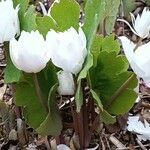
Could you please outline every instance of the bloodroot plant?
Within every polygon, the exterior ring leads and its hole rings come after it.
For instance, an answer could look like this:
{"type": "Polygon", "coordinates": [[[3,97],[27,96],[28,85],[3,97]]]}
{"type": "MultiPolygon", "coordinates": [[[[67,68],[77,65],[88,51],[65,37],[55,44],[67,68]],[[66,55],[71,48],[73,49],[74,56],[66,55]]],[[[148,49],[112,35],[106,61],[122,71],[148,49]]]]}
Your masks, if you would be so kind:
{"type": "MultiPolygon", "coordinates": [[[[106,0],[87,0],[83,9],[84,18],[82,25],[79,20],[81,7],[75,0],[58,0],[54,2],[47,12],[43,5],[41,4],[43,11],[45,11],[44,15],[37,13],[34,5],[30,5],[29,0],[2,0],[0,3],[0,20],[5,21],[0,24],[0,43],[4,43],[5,51],[7,55],[7,65],[4,76],[5,82],[13,85],[14,89],[14,101],[17,106],[21,106],[22,117],[25,118],[26,124],[33,128],[40,136],[54,136],[62,145],[63,131],[66,128],[63,113],[63,109],[68,103],[71,111],[71,116],[73,121],[68,128],[73,129],[73,134],[78,136],[79,140],[79,147],[76,149],[84,149],[88,148],[93,138],[94,132],[99,123],[111,124],[116,122],[116,117],[127,113],[132,107],[137,97],[137,95],[134,89],[137,85],[136,75],[132,72],[128,71],[129,63],[137,75],[143,78],[146,84],[150,85],[149,72],[145,71],[148,56],[146,48],[149,44],[139,46],[134,53],[135,44],[134,44],[124,37],[120,37],[127,58],[120,54],[120,45],[118,41],[112,33],[116,19],[120,2],[117,0],[112,1],[106,0]],[[97,31],[104,30],[107,36],[97,31]],[[99,26],[99,24],[104,24],[104,29],[99,26]],[[146,59],[142,60],[145,55],[147,55],[146,59]],[[65,105],[59,105],[63,101],[65,105]],[[146,54],[141,52],[145,50],[146,54]]],[[[144,38],[147,33],[141,35],[144,38]]],[[[138,32],[136,28],[134,29],[138,32]]]]}

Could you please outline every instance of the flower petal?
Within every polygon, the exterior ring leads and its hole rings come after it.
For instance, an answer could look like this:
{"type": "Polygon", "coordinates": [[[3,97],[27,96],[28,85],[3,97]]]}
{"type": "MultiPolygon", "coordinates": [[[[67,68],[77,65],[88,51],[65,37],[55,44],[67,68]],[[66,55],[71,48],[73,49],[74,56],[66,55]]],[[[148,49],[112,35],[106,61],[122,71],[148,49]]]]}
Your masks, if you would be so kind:
{"type": "Polygon", "coordinates": [[[117,21],[120,21],[126,23],[134,34],[138,36],[140,35],[135,31],[135,30],[126,20],[122,19],[117,19],[117,21]]]}

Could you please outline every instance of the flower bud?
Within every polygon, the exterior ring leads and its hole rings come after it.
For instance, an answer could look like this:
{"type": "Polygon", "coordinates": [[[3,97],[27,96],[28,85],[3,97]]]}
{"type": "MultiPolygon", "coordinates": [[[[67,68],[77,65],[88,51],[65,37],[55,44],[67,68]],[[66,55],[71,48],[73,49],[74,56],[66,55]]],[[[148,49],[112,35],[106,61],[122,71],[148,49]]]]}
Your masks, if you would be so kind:
{"type": "Polygon", "coordinates": [[[60,95],[73,95],[75,90],[74,80],[73,79],[73,75],[70,73],[63,71],[59,71],[57,74],[59,83],[58,92],[60,95]]]}
{"type": "Polygon", "coordinates": [[[20,29],[19,22],[18,14],[19,6],[17,6],[14,10],[13,5],[13,4],[12,0],[1,0],[0,3],[0,21],[1,19],[0,26],[0,43],[2,43],[6,41],[10,41],[15,35],[20,33],[20,29]]]}
{"type": "Polygon", "coordinates": [[[31,33],[23,31],[22,30],[21,35],[18,40],[18,42],[14,37],[10,42],[10,56],[13,63],[18,69],[28,73],[35,73],[39,72],[45,67],[47,63],[50,59],[49,51],[47,50],[45,46],[45,42],[43,36],[38,32],[40,31],[31,31],[31,33]]]}
{"type": "Polygon", "coordinates": [[[63,69],[64,71],[69,72],[75,74],[79,73],[79,72],[81,69],[84,62],[85,58],[87,54],[86,43],[86,38],[84,33],[80,27],[78,34],[77,31],[72,27],[66,31],[62,32],[58,32],[58,33],[53,30],[49,31],[46,37],[47,48],[48,47],[52,48],[51,49],[51,59],[54,65],[63,69]]]}

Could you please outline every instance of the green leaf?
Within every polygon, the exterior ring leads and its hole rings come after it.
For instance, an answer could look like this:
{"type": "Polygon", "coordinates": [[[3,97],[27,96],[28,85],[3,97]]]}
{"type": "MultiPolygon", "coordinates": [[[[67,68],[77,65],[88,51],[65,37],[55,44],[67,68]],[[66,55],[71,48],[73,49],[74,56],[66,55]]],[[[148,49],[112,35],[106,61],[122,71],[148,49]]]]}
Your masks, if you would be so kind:
{"type": "Polygon", "coordinates": [[[103,0],[96,0],[90,1],[92,0],[87,0],[85,8],[85,22],[83,28],[84,31],[87,39],[87,45],[88,55],[83,68],[79,74],[78,79],[78,81],[84,78],[86,78],[87,74],[89,70],[93,65],[93,57],[90,51],[91,49],[92,44],[96,33],[97,31],[98,26],[101,18],[102,18],[104,10],[104,4],[105,4],[103,0]]]}
{"type": "Polygon", "coordinates": [[[20,5],[19,6],[19,14],[18,12],[19,16],[20,24],[20,28],[21,30],[25,30],[25,31],[29,32],[33,30],[36,30],[36,22],[35,18],[36,20],[36,15],[35,6],[31,5],[28,7],[29,3],[29,0],[13,0],[14,4],[14,6],[20,5]]]}
{"type": "Polygon", "coordinates": [[[43,98],[45,101],[45,102],[47,106],[47,101],[49,96],[49,92],[53,85],[56,85],[54,84],[58,83],[58,81],[56,73],[57,72],[55,67],[54,66],[50,61],[47,65],[47,67],[43,70],[37,74],[38,80],[41,90],[43,98]]]}
{"type": "Polygon", "coordinates": [[[49,112],[46,118],[42,124],[38,127],[36,131],[41,135],[55,135],[55,136],[60,134],[62,129],[62,124],[61,119],[58,108],[57,104],[56,93],[58,86],[56,83],[51,89],[49,95],[48,102],[49,112]]]}
{"type": "Polygon", "coordinates": [[[77,82],[78,80],[78,83],[81,79],[86,78],[87,74],[89,70],[93,65],[93,55],[89,52],[87,57],[83,68],[79,74],[77,82]]]}
{"type": "Polygon", "coordinates": [[[24,74],[24,80],[25,78],[26,82],[20,82],[16,84],[16,91],[15,95],[16,103],[18,106],[23,106],[24,108],[23,113],[24,111],[24,116],[28,124],[35,129],[37,129],[46,118],[48,114],[47,107],[48,109],[48,98],[49,92],[51,88],[57,81],[56,76],[57,78],[55,70],[51,64],[48,64],[46,68],[39,73],[37,75],[38,80],[42,95],[43,102],[42,104],[38,96],[37,92],[35,88],[35,84],[31,74],[24,74]],[[43,103],[45,104],[43,107],[43,103]]]}
{"type": "Polygon", "coordinates": [[[79,112],[80,112],[80,110],[83,104],[83,93],[81,85],[81,80],[78,82],[77,89],[75,96],[76,106],[76,111],[79,112]]]}
{"type": "Polygon", "coordinates": [[[44,108],[40,102],[40,101],[35,90],[35,86],[33,82],[33,81],[29,83],[31,84],[23,82],[19,83],[16,84],[16,91],[15,95],[16,103],[18,106],[24,106],[24,116],[26,121],[29,125],[35,129],[43,122],[47,115],[46,108],[44,108]]]}
{"type": "Polygon", "coordinates": [[[146,4],[149,5],[150,5],[150,0],[146,0],[146,4]]]}
{"type": "Polygon", "coordinates": [[[22,74],[22,72],[15,67],[12,62],[10,58],[11,57],[7,57],[7,65],[5,69],[4,78],[5,83],[11,83],[18,82],[19,81],[22,74]]]}
{"type": "Polygon", "coordinates": [[[137,97],[137,93],[133,92],[133,90],[136,86],[137,84],[137,80],[135,75],[131,75],[125,83],[116,91],[110,99],[109,102],[110,100],[110,106],[109,104],[108,109],[109,113],[116,115],[121,114],[123,114],[129,111],[134,104],[137,97]]]}
{"type": "Polygon", "coordinates": [[[93,98],[97,104],[99,108],[103,111],[103,106],[99,97],[95,91],[91,89],[90,91],[92,95],[93,98]]]}
{"type": "Polygon", "coordinates": [[[134,0],[122,0],[122,2],[124,13],[126,17],[136,8],[136,1],[134,0]]]}
{"type": "Polygon", "coordinates": [[[102,42],[102,51],[105,51],[110,52],[114,51],[118,54],[120,51],[120,45],[118,41],[118,40],[115,39],[115,35],[113,34],[110,35],[105,37],[102,42]]]}
{"type": "Polygon", "coordinates": [[[79,24],[79,22],[80,8],[78,4],[75,0],[60,0],[60,2],[58,3],[56,2],[54,3],[52,8],[51,9],[51,15],[56,22],[58,26],[59,30],[59,31],[63,31],[66,30],[72,26],[73,27],[78,30],[79,24]]]}
{"type": "Polygon", "coordinates": [[[105,124],[114,124],[116,121],[116,117],[111,115],[105,110],[104,109],[101,113],[100,118],[101,116],[102,120],[105,124]]]}
{"type": "Polygon", "coordinates": [[[15,7],[18,5],[19,5],[19,18],[23,17],[25,12],[26,12],[27,8],[29,4],[29,0],[13,0],[13,3],[15,7]]]}
{"type": "Polygon", "coordinates": [[[36,15],[35,6],[31,5],[30,5],[27,11],[24,15],[24,17],[23,15],[20,21],[21,26],[21,30],[25,30],[25,31],[29,32],[33,30],[36,30],[37,27],[36,22],[36,15]]]}
{"type": "Polygon", "coordinates": [[[49,29],[54,29],[56,32],[58,30],[55,23],[52,18],[48,16],[43,16],[45,17],[37,17],[36,20],[37,27],[38,31],[44,35],[45,37],[47,33],[47,32],[51,30],[49,29]]]}
{"type": "Polygon", "coordinates": [[[105,24],[105,29],[107,34],[113,33],[112,32],[114,28],[114,25],[116,21],[117,16],[119,7],[120,5],[120,0],[105,0],[105,10],[104,14],[105,24]]]}
{"type": "Polygon", "coordinates": [[[4,45],[6,54],[7,64],[6,69],[5,67],[4,79],[5,83],[11,83],[18,82],[19,81],[22,74],[22,71],[18,70],[14,65],[11,60],[9,52],[9,43],[5,43],[4,45]]]}
{"type": "Polygon", "coordinates": [[[104,35],[96,35],[94,39],[94,41],[91,48],[91,53],[93,54],[94,60],[94,67],[97,63],[97,59],[99,55],[100,52],[102,51],[113,52],[113,51],[117,53],[118,54],[120,50],[120,46],[118,41],[114,39],[116,38],[115,37],[114,34],[111,34],[111,35],[104,37],[102,36],[104,35]]]}
{"type": "Polygon", "coordinates": [[[125,58],[125,56],[119,55],[118,56],[115,52],[111,52],[109,53],[105,51],[101,51],[98,57],[97,64],[97,66],[92,68],[90,71],[90,76],[92,87],[93,90],[97,93],[101,100],[104,107],[109,113],[117,115],[127,112],[133,105],[136,98],[136,95],[134,91],[133,90],[136,86],[137,81],[133,82],[133,84],[128,84],[128,86],[124,88],[121,94],[117,95],[117,98],[116,96],[115,101],[119,101],[117,106],[115,102],[112,108],[111,107],[112,102],[110,102],[111,97],[115,94],[118,89],[129,79],[132,74],[132,73],[127,71],[127,70],[129,66],[125,58]],[[130,98],[130,102],[127,100],[125,100],[125,95],[128,95],[130,98]],[[117,111],[113,111],[115,110],[113,108],[117,109],[115,108],[118,107],[117,111]],[[125,108],[123,103],[126,103],[126,107],[125,108]],[[120,111],[118,110],[119,108],[120,110],[120,111]],[[125,102],[128,101],[127,103],[125,102]]]}
{"type": "Polygon", "coordinates": [[[83,27],[85,34],[87,38],[88,43],[88,47],[87,45],[88,49],[89,49],[93,39],[97,30],[98,26],[100,22],[100,20],[103,21],[101,20],[104,12],[105,1],[103,0],[87,0],[85,7],[85,22],[83,27]]]}

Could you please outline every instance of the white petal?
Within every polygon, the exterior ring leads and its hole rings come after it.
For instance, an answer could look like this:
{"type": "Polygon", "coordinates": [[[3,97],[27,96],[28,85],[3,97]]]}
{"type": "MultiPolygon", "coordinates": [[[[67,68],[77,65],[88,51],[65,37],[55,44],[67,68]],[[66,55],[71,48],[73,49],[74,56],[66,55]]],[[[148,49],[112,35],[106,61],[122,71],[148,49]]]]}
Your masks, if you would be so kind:
{"type": "Polygon", "coordinates": [[[48,14],[48,13],[43,3],[41,2],[39,2],[41,8],[43,13],[43,15],[47,16],[48,14]]]}
{"type": "Polygon", "coordinates": [[[64,71],[61,71],[57,73],[59,83],[58,92],[60,95],[73,95],[75,91],[75,86],[73,76],[72,74],[64,71]]]}
{"type": "Polygon", "coordinates": [[[135,31],[135,30],[126,20],[122,19],[117,19],[117,21],[120,21],[126,23],[134,34],[138,36],[140,35],[135,31]]]}
{"type": "Polygon", "coordinates": [[[131,12],[130,14],[132,22],[132,25],[134,28],[135,24],[135,18],[133,14],[131,12]]]}
{"type": "Polygon", "coordinates": [[[149,70],[150,62],[150,53],[149,48],[150,50],[150,42],[148,43],[138,47],[136,51],[135,50],[134,60],[135,62],[138,66],[143,72],[142,74],[138,73],[138,76],[144,78],[148,78],[146,79],[150,80],[150,68],[149,70]]]}
{"type": "MultiPolygon", "coordinates": [[[[136,45],[126,37],[124,36],[120,36],[122,37],[117,37],[121,40],[123,48],[123,49],[128,60],[134,72],[136,73],[138,77],[143,77],[145,73],[141,67],[141,66],[138,62],[138,60],[139,58],[135,56],[134,49],[136,45]]],[[[137,49],[136,51],[138,51],[137,49]]]]}
{"type": "Polygon", "coordinates": [[[19,60],[19,56],[18,55],[19,49],[17,41],[14,37],[10,42],[9,46],[10,56],[13,63],[17,68],[21,70],[20,64],[18,60],[19,60]]]}
{"type": "Polygon", "coordinates": [[[123,48],[124,51],[127,58],[129,62],[131,62],[134,54],[134,49],[136,45],[126,37],[125,36],[121,36],[119,37],[118,37],[121,41],[123,48]]]}
{"type": "Polygon", "coordinates": [[[64,144],[61,144],[57,146],[57,150],[71,150],[68,146],[64,144]]]}
{"type": "Polygon", "coordinates": [[[139,116],[131,116],[133,117],[129,117],[128,120],[127,125],[128,123],[127,129],[132,132],[136,133],[138,138],[140,139],[138,140],[145,140],[143,141],[150,140],[150,125],[145,119],[143,124],[140,120],[139,122],[139,116]]]}

